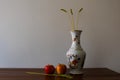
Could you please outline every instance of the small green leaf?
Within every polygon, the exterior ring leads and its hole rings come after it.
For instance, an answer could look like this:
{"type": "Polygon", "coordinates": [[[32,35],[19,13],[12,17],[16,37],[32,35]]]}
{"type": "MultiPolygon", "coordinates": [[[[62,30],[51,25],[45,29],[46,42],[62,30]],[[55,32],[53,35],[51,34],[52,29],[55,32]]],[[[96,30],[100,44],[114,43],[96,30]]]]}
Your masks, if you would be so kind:
{"type": "Polygon", "coordinates": [[[73,12],[71,8],[70,11],[71,15],[73,15],[73,12]]]}
{"type": "Polygon", "coordinates": [[[79,11],[79,14],[83,9],[82,7],[79,11]]]}
{"type": "Polygon", "coordinates": [[[67,13],[67,10],[63,9],[59,9],[62,11],[66,13],[67,13]]]}

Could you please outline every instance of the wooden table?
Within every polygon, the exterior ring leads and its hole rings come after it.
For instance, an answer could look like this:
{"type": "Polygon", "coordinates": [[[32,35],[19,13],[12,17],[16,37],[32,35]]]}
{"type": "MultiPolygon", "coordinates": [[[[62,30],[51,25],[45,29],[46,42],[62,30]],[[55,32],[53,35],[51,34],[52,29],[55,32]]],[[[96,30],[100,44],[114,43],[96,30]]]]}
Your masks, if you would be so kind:
{"type": "Polygon", "coordinates": [[[0,80],[120,80],[120,74],[113,71],[109,69],[105,68],[87,68],[83,69],[84,74],[82,75],[70,75],[74,78],[70,79],[62,77],[47,76],[43,75],[32,74],[28,74],[25,72],[39,72],[43,73],[43,69],[33,68],[0,68],[0,80]]]}

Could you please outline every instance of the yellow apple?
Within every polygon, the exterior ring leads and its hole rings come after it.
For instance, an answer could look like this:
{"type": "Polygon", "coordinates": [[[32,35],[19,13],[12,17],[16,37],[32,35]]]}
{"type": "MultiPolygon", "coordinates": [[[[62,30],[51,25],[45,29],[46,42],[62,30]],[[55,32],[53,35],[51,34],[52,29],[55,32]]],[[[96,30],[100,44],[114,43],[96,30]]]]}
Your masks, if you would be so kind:
{"type": "Polygon", "coordinates": [[[67,70],[67,68],[65,64],[59,64],[56,66],[56,70],[57,74],[65,74],[67,70]]]}

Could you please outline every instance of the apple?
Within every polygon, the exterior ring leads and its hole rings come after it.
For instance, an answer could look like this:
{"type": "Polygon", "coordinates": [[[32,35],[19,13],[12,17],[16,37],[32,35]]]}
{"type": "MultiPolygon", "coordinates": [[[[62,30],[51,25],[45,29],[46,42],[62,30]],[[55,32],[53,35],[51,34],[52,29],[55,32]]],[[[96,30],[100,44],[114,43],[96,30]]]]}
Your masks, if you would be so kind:
{"type": "Polygon", "coordinates": [[[57,74],[65,74],[67,70],[67,68],[65,64],[59,64],[56,66],[56,70],[57,74]]]}
{"type": "Polygon", "coordinates": [[[44,67],[44,72],[47,74],[53,74],[55,71],[55,67],[52,65],[49,64],[44,67]]]}

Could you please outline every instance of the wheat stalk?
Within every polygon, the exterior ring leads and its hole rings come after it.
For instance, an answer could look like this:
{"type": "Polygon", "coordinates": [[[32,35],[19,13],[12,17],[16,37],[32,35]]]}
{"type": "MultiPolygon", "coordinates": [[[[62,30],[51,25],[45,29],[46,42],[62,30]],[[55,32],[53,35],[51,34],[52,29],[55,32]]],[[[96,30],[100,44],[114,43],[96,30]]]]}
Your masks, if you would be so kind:
{"type": "MultiPolygon", "coordinates": [[[[70,11],[68,11],[64,9],[59,9],[62,11],[66,13],[68,13],[70,19],[71,25],[72,27],[71,28],[73,32],[75,30],[75,26],[74,17],[73,10],[71,8],[70,11]]],[[[80,12],[84,9],[82,8],[78,11],[77,16],[76,25],[76,29],[78,29],[79,17],[80,12]]]]}
{"type": "Polygon", "coordinates": [[[78,11],[77,16],[76,25],[76,29],[78,29],[79,20],[79,16],[80,12],[84,9],[82,8],[78,11]]]}

